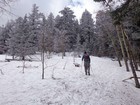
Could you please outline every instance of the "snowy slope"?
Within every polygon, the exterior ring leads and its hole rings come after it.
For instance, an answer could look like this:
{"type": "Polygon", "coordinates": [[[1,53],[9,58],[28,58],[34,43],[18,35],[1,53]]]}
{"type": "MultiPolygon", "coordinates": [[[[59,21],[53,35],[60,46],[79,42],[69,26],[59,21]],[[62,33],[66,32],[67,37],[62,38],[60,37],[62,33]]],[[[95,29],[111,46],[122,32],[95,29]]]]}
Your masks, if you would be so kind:
{"type": "MultiPolygon", "coordinates": [[[[46,64],[47,68],[45,70],[45,78],[43,81],[41,78],[41,62],[36,61],[32,62],[26,62],[25,74],[22,73],[22,66],[23,62],[19,61],[4,62],[0,62],[0,67],[5,75],[0,74],[0,105],[140,105],[140,90],[135,87],[134,80],[129,80],[126,82],[122,82],[122,80],[132,76],[132,72],[126,72],[124,67],[119,67],[117,61],[112,61],[108,58],[91,57],[91,76],[84,76],[84,70],[83,66],[81,67],[75,67],[73,64],[73,57],[68,56],[63,59],[59,56],[55,55],[50,59],[46,59],[46,64]]],[[[83,65],[80,58],[75,58],[75,62],[83,65]]],[[[0,61],[3,61],[5,56],[1,54],[0,61]]]]}

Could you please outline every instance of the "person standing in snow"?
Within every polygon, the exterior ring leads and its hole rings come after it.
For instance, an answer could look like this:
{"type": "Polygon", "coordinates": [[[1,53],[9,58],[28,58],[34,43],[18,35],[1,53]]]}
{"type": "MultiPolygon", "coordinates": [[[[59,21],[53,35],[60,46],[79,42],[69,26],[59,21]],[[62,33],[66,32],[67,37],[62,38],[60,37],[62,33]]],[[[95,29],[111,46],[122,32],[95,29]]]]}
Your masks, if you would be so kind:
{"type": "Polygon", "coordinates": [[[86,53],[88,52],[84,52],[84,54],[82,58],[82,62],[84,59],[84,65],[85,71],[85,75],[90,75],[90,58],[88,54],[86,53]]]}

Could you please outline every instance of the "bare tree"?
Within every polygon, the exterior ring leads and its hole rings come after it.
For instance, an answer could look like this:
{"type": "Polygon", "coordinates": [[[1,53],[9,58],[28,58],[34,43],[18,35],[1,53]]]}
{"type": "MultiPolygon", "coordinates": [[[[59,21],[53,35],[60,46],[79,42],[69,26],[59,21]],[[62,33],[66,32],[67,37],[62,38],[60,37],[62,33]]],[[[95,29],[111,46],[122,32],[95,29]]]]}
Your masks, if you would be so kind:
{"type": "Polygon", "coordinates": [[[11,14],[9,15],[14,15],[15,17],[15,14],[10,11],[9,8],[11,8],[11,5],[10,4],[18,0],[0,0],[0,12],[1,14],[6,13],[11,14]]]}
{"type": "Polygon", "coordinates": [[[42,54],[41,52],[42,58],[41,56],[42,60],[42,79],[44,79],[44,72],[45,68],[44,65],[45,61],[44,58],[45,52],[44,39],[44,34],[43,32],[42,41],[42,54]]]}
{"type": "Polygon", "coordinates": [[[41,55],[42,69],[42,79],[44,79],[44,75],[45,65],[45,49],[46,51],[45,46],[45,42],[46,28],[46,19],[44,15],[43,17],[43,22],[41,34],[40,43],[41,51],[41,55]]]}

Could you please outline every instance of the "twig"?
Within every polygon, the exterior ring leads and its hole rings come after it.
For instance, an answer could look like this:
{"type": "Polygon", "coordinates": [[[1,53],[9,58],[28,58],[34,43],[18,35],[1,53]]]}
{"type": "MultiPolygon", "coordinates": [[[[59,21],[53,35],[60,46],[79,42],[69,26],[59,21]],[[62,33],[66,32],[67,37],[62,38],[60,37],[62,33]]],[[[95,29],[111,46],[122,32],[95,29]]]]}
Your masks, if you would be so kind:
{"type": "Polygon", "coordinates": [[[52,67],[57,65],[59,62],[59,60],[57,63],[53,65],[47,66],[43,69],[46,69],[48,67],[52,67]]]}
{"type": "Polygon", "coordinates": [[[67,63],[67,62],[66,60],[64,67],[63,66],[64,71],[67,63]]]}
{"type": "Polygon", "coordinates": [[[8,13],[8,14],[12,15],[16,17],[20,17],[15,14],[9,11],[2,7],[0,7],[1,10],[8,13]]]}
{"type": "MultiPolygon", "coordinates": [[[[121,81],[125,82],[127,80],[132,79],[135,77],[130,77],[121,81]]],[[[139,79],[140,79],[140,77],[136,77],[139,79]]]]}
{"type": "Polygon", "coordinates": [[[3,71],[2,70],[1,68],[0,70],[2,75],[4,75],[3,71]]]}
{"type": "Polygon", "coordinates": [[[138,71],[140,72],[140,70],[135,70],[138,71]]]}

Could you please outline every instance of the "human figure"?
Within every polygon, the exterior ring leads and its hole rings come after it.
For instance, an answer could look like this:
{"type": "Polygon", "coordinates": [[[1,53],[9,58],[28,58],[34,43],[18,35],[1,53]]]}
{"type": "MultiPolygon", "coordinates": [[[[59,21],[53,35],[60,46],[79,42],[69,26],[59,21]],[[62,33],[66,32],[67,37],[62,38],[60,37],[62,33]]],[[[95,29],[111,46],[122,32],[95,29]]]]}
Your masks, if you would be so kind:
{"type": "Polygon", "coordinates": [[[90,75],[90,58],[88,54],[86,53],[88,52],[84,52],[84,54],[82,58],[82,62],[84,59],[84,65],[85,71],[85,75],[90,75]]]}

